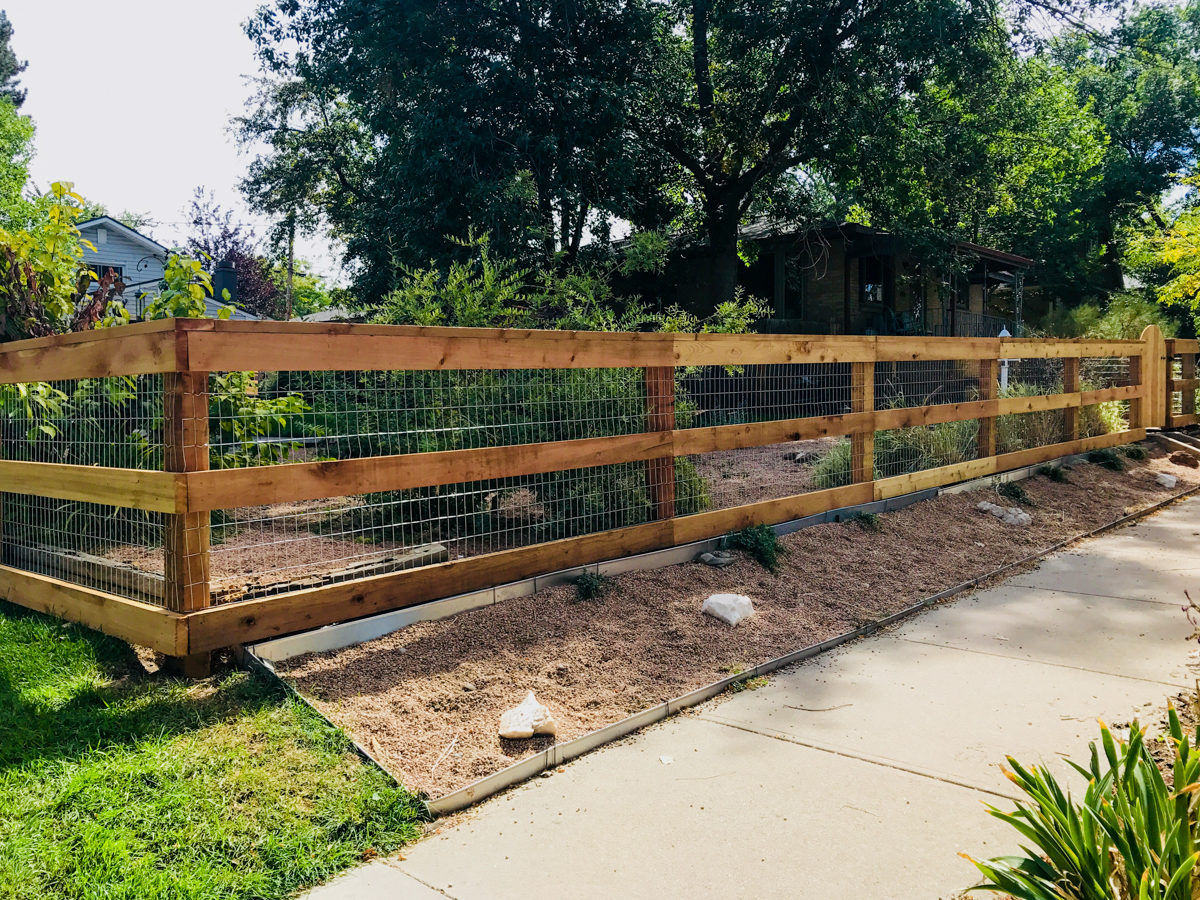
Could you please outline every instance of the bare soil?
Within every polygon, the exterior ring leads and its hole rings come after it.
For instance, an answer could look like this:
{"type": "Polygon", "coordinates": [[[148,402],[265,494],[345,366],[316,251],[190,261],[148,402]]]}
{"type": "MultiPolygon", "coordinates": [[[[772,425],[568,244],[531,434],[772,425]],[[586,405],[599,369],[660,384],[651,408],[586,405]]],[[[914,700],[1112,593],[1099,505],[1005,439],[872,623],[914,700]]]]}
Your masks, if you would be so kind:
{"type": "Polygon", "coordinates": [[[779,571],[773,575],[745,556],[724,570],[696,563],[614,577],[598,601],[580,602],[573,587],[558,587],[443,621],[419,624],[354,648],[297,658],[281,666],[283,674],[334,721],[350,732],[410,787],[440,797],[547,747],[553,739],[502,740],[497,736],[498,717],[532,690],[558,720],[558,740],[568,740],[760,662],[831,637],[1156,502],[1200,482],[1200,472],[1174,465],[1156,448],[1147,462],[1127,461],[1124,473],[1085,463],[1072,469],[1068,485],[1037,477],[1021,482],[1033,503],[1031,527],[1012,527],[974,508],[986,495],[980,492],[944,496],[882,516],[883,532],[872,532],[855,523],[823,525],[782,538],[779,571]],[[756,614],[735,630],[698,612],[704,597],[717,592],[747,593],[755,602],[756,614]],[[1158,486],[1153,479],[1161,471],[1180,478],[1173,492],[1158,486]]]}

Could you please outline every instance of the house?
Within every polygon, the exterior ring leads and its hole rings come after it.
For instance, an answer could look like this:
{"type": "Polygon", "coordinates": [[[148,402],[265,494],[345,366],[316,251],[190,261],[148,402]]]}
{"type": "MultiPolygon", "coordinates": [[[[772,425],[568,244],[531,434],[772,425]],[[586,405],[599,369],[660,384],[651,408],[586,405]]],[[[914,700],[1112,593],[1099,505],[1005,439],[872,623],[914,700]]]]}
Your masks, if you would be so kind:
{"type": "MultiPolygon", "coordinates": [[[[146,306],[159,294],[170,250],[152,239],[108,216],[102,216],[77,224],[81,239],[92,244],[82,243],[83,261],[96,273],[102,276],[112,269],[125,284],[124,298],[126,306],[132,316],[140,319],[146,306]]],[[[211,297],[206,300],[206,314],[215,319],[225,303],[211,297]]],[[[237,308],[230,318],[238,320],[254,320],[258,317],[237,308]]]]}
{"type": "MultiPolygon", "coordinates": [[[[963,259],[964,272],[950,276],[921,267],[894,234],[853,223],[844,223],[801,232],[779,234],[764,225],[743,226],[740,241],[753,247],[749,263],[739,263],[738,282],[745,292],[765,301],[772,315],[758,324],[761,331],[776,333],[838,334],[909,334],[953,336],[997,336],[1003,328],[1015,335],[1022,324],[1025,279],[1034,261],[1017,255],[964,242],[955,243],[952,251],[963,259]]],[[[713,259],[705,246],[684,250],[672,271],[678,304],[702,316],[712,313],[713,259]]]]}

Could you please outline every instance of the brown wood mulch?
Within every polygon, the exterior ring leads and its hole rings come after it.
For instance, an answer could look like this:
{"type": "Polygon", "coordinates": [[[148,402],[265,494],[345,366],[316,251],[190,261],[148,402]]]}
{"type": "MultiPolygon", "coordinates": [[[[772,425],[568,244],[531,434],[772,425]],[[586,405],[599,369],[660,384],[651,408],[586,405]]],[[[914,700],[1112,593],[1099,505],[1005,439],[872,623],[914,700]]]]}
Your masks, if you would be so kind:
{"type": "Polygon", "coordinates": [[[558,721],[558,740],[571,739],[762,661],[829,638],[1173,495],[1200,482],[1200,473],[1173,464],[1154,449],[1151,458],[1116,472],[1089,463],[1074,466],[1065,485],[1040,476],[1021,482],[1033,503],[1031,527],[1012,527],[974,508],[981,499],[1016,505],[983,492],[943,496],[882,516],[882,533],[851,523],[822,525],[782,538],[779,571],[772,575],[744,555],[725,570],[694,563],[611,578],[598,601],[578,601],[573,586],[554,588],[443,621],[417,624],[377,640],[338,651],[304,656],[280,665],[281,673],[335,722],[349,731],[409,787],[440,797],[547,747],[552,739],[502,740],[496,735],[499,716],[533,690],[558,721]],[[702,599],[715,592],[747,593],[755,602],[756,615],[735,629],[699,613],[702,599]],[[1170,491],[1154,483],[1160,471],[1180,478],[1170,491]]]}

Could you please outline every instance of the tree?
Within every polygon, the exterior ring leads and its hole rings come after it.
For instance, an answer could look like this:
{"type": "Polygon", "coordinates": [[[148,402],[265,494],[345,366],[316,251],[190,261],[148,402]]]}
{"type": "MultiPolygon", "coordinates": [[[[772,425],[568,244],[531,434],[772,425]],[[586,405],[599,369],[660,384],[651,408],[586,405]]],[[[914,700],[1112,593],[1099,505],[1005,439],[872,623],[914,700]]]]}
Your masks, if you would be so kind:
{"type": "Polygon", "coordinates": [[[1103,293],[1121,288],[1119,235],[1123,226],[1145,214],[1162,230],[1167,226],[1159,212],[1160,199],[1194,163],[1200,150],[1200,5],[1193,1],[1180,5],[1134,5],[1107,34],[1081,33],[1062,38],[1054,47],[1054,59],[1072,78],[1080,105],[1092,110],[1109,138],[1101,169],[1101,181],[1090,197],[1081,198],[1084,215],[1096,224],[1092,240],[1102,255],[1101,277],[1095,287],[1103,293]]]}
{"type": "Polygon", "coordinates": [[[232,263],[237,271],[237,305],[251,313],[268,318],[281,318],[280,291],[272,279],[270,263],[256,251],[257,241],[253,229],[248,225],[235,221],[233,211],[222,209],[211,193],[198,186],[185,213],[190,231],[184,244],[188,250],[199,257],[205,271],[211,274],[215,266],[225,261],[232,263]]]}
{"type": "Polygon", "coordinates": [[[11,102],[0,97],[0,226],[10,229],[28,227],[36,215],[36,204],[26,196],[29,166],[33,153],[34,127],[30,117],[19,115],[11,102]]]}
{"type": "Polygon", "coordinates": [[[0,97],[7,98],[16,110],[21,107],[26,97],[26,91],[20,88],[18,76],[26,70],[27,62],[19,61],[11,45],[14,29],[5,12],[0,9],[0,97]]]}

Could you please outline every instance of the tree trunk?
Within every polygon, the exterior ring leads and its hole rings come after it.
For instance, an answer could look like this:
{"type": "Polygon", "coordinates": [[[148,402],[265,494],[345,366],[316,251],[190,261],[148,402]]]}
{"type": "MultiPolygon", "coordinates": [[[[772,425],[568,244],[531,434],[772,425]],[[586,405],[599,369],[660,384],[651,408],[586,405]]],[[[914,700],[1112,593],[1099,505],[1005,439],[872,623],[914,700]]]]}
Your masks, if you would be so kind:
{"type": "Polygon", "coordinates": [[[714,308],[721,303],[734,300],[738,280],[739,259],[737,253],[736,241],[718,247],[714,247],[712,304],[714,308]]]}

